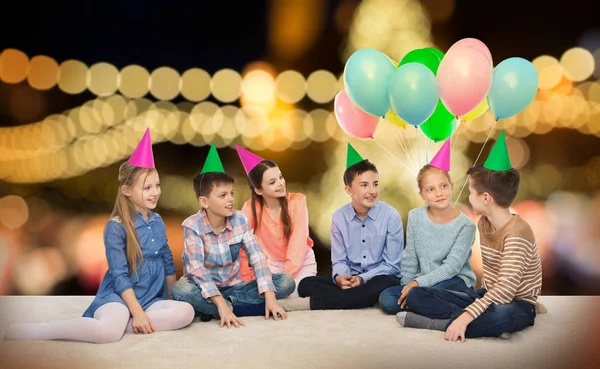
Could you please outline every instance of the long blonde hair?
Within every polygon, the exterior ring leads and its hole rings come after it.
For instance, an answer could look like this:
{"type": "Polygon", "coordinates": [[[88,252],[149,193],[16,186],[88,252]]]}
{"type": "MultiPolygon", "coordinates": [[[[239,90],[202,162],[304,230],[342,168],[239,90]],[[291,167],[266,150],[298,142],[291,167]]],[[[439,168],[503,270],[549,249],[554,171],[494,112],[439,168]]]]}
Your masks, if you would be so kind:
{"type": "Polygon", "coordinates": [[[143,254],[135,230],[134,222],[136,211],[134,204],[130,197],[123,194],[121,188],[125,186],[132,188],[140,178],[142,174],[145,174],[144,179],[144,183],[149,173],[156,170],[144,168],[134,166],[126,161],[119,166],[118,183],[118,191],[113,210],[111,214],[111,218],[118,217],[125,228],[126,232],[126,254],[130,275],[135,273],[138,267],[143,261],[143,254]]]}

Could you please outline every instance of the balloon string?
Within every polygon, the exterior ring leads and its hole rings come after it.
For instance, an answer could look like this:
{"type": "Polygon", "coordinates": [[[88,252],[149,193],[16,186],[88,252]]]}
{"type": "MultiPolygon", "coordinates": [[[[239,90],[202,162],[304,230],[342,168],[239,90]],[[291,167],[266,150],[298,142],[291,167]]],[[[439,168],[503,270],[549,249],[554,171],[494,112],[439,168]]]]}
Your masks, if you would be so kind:
{"type": "MultiPolygon", "coordinates": [[[[497,118],[496,118],[485,140],[483,145],[472,167],[474,167],[477,163],[481,155],[486,144],[490,137],[493,130],[494,130],[495,126],[499,119],[497,118]]],[[[470,175],[468,175],[454,203],[455,207],[457,203],[468,181],[470,177],[470,175]]]]}
{"type": "Polygon", "coordinates": [[[401,141],[395,129],[393,131],[396,138],[400,144],[404,151],[409,161],[411,166],[414,167],[414,163],[413,162],[409,151],[406,142],[404,142],[404,138],[401,134],[401,141]]]}
{"type": "Polygon", "coordinates": [[[419,127],[415,126],[415,133],[417,149],[418,164],[418,168],[422,167],[421,166],[420,148],[420,145],[418,132],[418,128],[419,127]]]}
{"type": "MultiPolygon", "coordinates": [[[[415,151],[413,149],[413,144],[411,138],[408,137],[408,133],[404,134],[400,135],[405,141],[406,139],[406,145],[408,149],[411,154],[411,161],[413,164],[414,170],[418,170],[417,164],[418,156],[413,160],[412,157],[413,155],[417,155],[415,151]]],[[[403,132],[407,132],[406,128],[403,132]]]]}
{"type": "Polygon", "coordinates": [[[463,122],[462,118],[461,120],[457,115],[458,122],[459,122],[456,130],[453,135],[454,137],[454,139],[452,143],[451,152],[451,156],[452,158],[453,151],[456,144],[456,142],[458,138],[458,133],[460,128],[461,128],[463,122]]]}
{"type": "Polygon", "coordinates": [[[407,166],[399,159],[395,156],[386,148],[377,140],[373,137],[372,139],[377,143],[391,156],[408,170],[412,174],[416,176],[416,173],[407,166]]]}
{"type": "MultiPolygon", "coordinates": [[[[408,155],[408,151],[406,147],[402,141],[400,139],[397,134],[395,129],[393,127],[392,130],[400,147],[401,147],[405,155],[408,155]]],[[[388,123],[387,119],[384,118],[384,121],[385,119],[388,123]]]]}

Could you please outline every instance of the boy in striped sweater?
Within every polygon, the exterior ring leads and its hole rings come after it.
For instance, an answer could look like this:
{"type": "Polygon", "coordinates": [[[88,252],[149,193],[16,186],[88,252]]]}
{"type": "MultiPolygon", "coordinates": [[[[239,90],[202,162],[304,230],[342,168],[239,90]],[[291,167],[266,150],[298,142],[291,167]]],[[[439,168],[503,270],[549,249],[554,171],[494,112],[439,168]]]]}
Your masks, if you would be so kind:
{"type": "Polygon", "coordinates": [[[415,287],[409,293],[407,299],[408,312],[398,313],[397,320],[406,327],[440,330],[445,332],[445,340],[464,342],[466,337],[499,337],[506,333],[520,331],[535,324],[537,296],[541,293],[542,277],[542,269],[538,249],[532,229],[520,216],[510,212],[509,208],[518,191],[520,179],[519,171],[511,167],[503,131],[499,137],[484,165],[476,165],[468,171],[470,192],[469,199],[475,213],[481,215],[478,225],[483,265],[483,273],[482,288],[474,293],[459,292],[423,287],[415,287]]]}

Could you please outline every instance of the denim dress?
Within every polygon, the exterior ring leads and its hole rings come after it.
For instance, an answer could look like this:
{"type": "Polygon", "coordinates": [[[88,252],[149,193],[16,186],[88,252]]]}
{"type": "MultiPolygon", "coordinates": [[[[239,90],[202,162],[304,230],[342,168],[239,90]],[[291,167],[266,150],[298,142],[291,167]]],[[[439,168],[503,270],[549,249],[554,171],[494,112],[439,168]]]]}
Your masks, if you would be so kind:
{"type": "Polygon", "coordinates": [[[143,215],[137,211],[134,223],[136,232],[144,258],[136,273],[129,275],[128,264],[126,257],[126,231],[124,226],[117,217],[113,218],[108,222],[104,232],[104,241],[108,265],[108,269],[99,287],[96,297],[84,313],[82,317],[92,317],[97,309],[104,304],[112,302],[117,302],[127,305],[120,295],[126,290],[132,288],[139,303],[144,310],[157,301],[168,299],[168,292],[165,277],[177,273],[173,260],[172,253],[167,243],[166,230],[163,220],[158,214],[150,211],[148,221],[144,220],[143,215]]]}

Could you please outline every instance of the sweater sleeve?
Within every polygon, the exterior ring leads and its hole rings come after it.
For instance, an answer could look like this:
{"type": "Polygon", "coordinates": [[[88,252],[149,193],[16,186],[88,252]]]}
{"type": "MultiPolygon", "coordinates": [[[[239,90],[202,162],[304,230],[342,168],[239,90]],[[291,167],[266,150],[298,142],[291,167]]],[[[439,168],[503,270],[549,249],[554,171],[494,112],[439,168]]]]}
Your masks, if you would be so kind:
{"type": "MultiPolygon", "coordinates": [[[[240,262],[240,273],[244,281],[249,281],[255,279],[253,271],[249,263],[248,257],[244,249],[241,249],[239,254],[240,262]]],[[[248,223],[250,230],[254,231],[254,224],[250,202],[253,200],[248,200],[243,206],[242,211],[246,216],[248,220],[248,223]]]]}
{"type": "Polygon", "coordinates": [[[486,294],[480,299],[478,299],[465,309],[474,319],[480,315],[489,307],[491,303],[502,304],[506,304],[513,301],[516,292],[523,279],[524,270],[532,252],[530,251],[536,247],[535,243],[520,237],[506,237],[504,240],[504,247],[502,252],[497,254],[492,251],[484,251],[482,247],[482,253],[487,252],[486,258],[490,267],[499,266],[499,277],[497,281],[487,281],[487,285],[491,286],[486,294]]]}
{"type": "Polygon", "coordinates": [[[291,205],[293,205],[291,216],[291,220],[293,225],[292,230],[288,244],[287,253],[284,272],[291,274],[294,278],[303,265],[307,249],[307,241],[309,234],[308,210],[307,208],[306,197],[302,195],[298,195],[291,205]]]}
{"type": "Polygon", "coordinates": [[[409,213],[407,222],[406,243],[406,247],[403,252],[403,256],[400,270],[401,274],[401,283],[404,285],[409,283],[413,281],[418,272],[418,260],[415,247],[415,241],[413,228],[414,226],[415,217],[409,213]]]}

